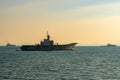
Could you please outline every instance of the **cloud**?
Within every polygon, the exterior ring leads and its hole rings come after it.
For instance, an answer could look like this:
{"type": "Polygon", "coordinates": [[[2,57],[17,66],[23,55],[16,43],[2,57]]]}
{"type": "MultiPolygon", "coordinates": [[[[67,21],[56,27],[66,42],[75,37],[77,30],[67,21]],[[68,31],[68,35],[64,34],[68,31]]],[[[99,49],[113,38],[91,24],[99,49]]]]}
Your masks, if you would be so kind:
{"type": "Polygon", "coordinates": [[[83,7],[75,8],[69,11],[72,13],[75,13],[73,14],[78,16],[83,17],[88,16],[86,17],[91,16],[106,15],[104,16],[118,14],[119,16],[120,12],[120,9],[119,11],[120,7],[120,3],[106,3],[108,4],[103,4],[95,5],[87,6],[83,7]]]}
{"type": "Polygon", "coordinates": [[[78,5],[82,7],[80,7],[79,8],[77,3],[83,3],[81,2],[85,3],[84,2],[86,3],[90,1],[90,0],[62,0],[57,1],[55,0],[35,0],[35,1],[27,3],[27,4],[17,6],[6,8],[2,8],[0,9],[0,13],[3,18],[5,18],[5,16],[9,17],[9,14],[11,17],[11,13],[14,17],[14,14],[24,16],[21,14],[28,13],[24,15],[27,15],[29,12],[30,16],[33,15],[40,13],[39,14],[39,16],[49,19],[47,18],[51,19],[50,20],[54,18],[55,19],[83,19],[93,17],[115,15],[117,14],[118,16],[120,13],[120,3],[109,3],[105,4],[107,3],[96,5],[97,4],[91,5],[90,4],[85,6],[86,5],[82,6],[80,5],[78,5]],[[77,5],[77,6],[75,5],[76,3],[77,5]],[[78,8],[75,8],[76,7],[78,8]]]}
{"type": "Polygon", "coordinates": [[[33,2],[22,5],[9,7],[10,8],[0,8],[0,13],[17,13],[30,11],[34,10],[39,8],[39,9],[47,7],[48,3],[44,1],[39,1],[35,0],[37,1],[33,2]]]}
{"type": "Polygon", "coordinates": [[[78,2],[83,2],[88,0],[73,0],[75,1],[71,0],[58,0],[60,1],[52,0],[36,0],[26,3],[17,5],[11,6],[4,8],[1,7],[0,10],[1,13],[7,13],[11,12],[9,13],[20,12],[29,11],[33,10],[37,8],[41,9],[41,8],[45,9],[43,8],[49,8],[50,9],[51,8],[52,9],[56,7],[57,8],[62,7],[66,8],[64,7],[69,6],[78,2]]]}

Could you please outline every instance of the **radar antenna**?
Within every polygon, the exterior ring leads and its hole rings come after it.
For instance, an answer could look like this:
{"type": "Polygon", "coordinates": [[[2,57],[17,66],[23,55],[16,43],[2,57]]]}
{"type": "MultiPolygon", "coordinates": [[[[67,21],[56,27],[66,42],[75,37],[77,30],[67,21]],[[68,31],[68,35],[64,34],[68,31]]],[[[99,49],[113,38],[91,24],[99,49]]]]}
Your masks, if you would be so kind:
{"type": "Polygon", "coordinates": [[[47,40],[50,40],[50,37],[47,30],[47,40]]]}

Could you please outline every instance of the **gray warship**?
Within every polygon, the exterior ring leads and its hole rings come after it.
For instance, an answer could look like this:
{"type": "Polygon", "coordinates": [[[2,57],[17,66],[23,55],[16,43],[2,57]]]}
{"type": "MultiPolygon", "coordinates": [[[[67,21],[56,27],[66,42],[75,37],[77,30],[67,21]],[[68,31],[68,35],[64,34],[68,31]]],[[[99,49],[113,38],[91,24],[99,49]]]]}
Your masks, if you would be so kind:
{"type": "Polygon", "coordinates": [[[77,43],[61,44],[54,44],[54,41],[52,40],[50,40],[50,36],[47,31],[47,38],[40,42],[40,44],[34,45],[23,45],[20,47],[22,51],[46,51],[59,50],[74,50],[74,48],[77,43]]]}
{"type": "Polygon", "coordinates": [[[104,46],[100,46],[103,47],[117,47],[117,45],[111,44],[110,43],[104,46]]]}

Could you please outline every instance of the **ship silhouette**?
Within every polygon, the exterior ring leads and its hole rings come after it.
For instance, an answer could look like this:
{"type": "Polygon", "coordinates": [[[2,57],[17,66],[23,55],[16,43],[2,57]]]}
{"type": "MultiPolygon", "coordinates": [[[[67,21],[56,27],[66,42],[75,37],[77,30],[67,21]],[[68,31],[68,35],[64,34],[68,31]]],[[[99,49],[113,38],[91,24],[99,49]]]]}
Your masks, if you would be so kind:
{"type": "Polygon", "coordinates": [[[104,46],[100,46],[103,47],[117,47],[117,45],[112,44],[108,43],[108,44],[104,46]]]}
{"type": "Polygon", "coordinates": [[[16,45],[9,43],[7,43],[6,46],[13,47],[17,46],[16,45]]]}
{"type": "Polygon", "coordinates": [[[62,45],[56,44],[55,45],[53,40],[50,40],[50,36],[47,31],[47,38],[40,42],[40,44],[34,45],[23,45],[20,47],[22,51],[45,51],[58,50],[73,50],[75,46],[77,43],[61,44],[62,45]]]}

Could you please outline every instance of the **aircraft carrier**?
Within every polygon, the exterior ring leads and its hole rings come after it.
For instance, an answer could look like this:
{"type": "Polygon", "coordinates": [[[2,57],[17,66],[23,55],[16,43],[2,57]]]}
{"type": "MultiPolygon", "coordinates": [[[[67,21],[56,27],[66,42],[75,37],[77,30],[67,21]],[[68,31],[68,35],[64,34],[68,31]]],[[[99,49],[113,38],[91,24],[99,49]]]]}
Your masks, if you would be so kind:
{"type": "Polygon", "coordinates": [[[40,44],[34,45],[23,45],[20,47],[22,51],[45,51],[58,50],[73,50],[75,46],[77,43],[61,44],[54,44],[54,41],[52,40],[50,40],[50,36],[47,31],[47,38],[40,42],[40,44]]]}

